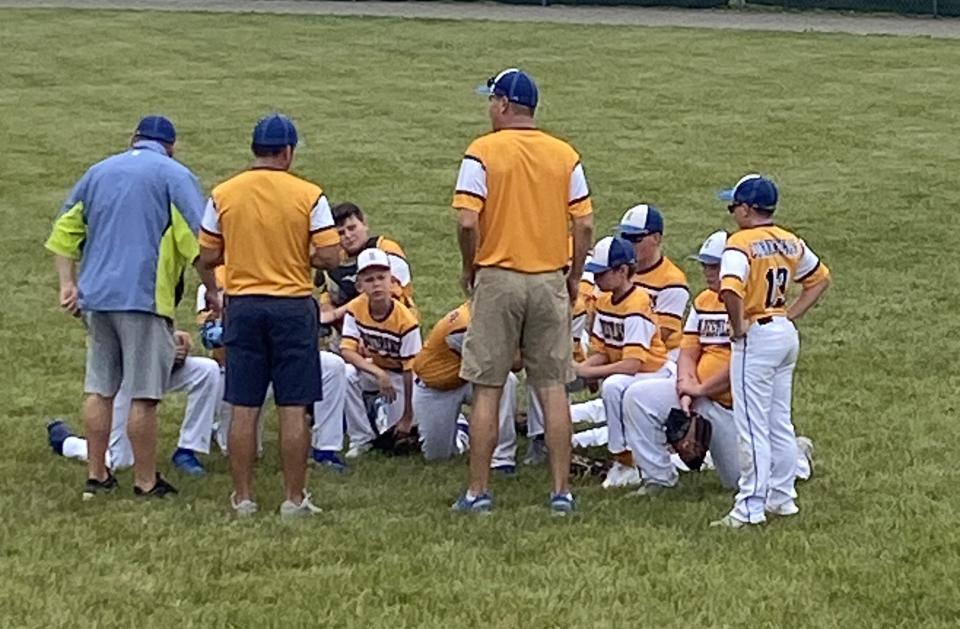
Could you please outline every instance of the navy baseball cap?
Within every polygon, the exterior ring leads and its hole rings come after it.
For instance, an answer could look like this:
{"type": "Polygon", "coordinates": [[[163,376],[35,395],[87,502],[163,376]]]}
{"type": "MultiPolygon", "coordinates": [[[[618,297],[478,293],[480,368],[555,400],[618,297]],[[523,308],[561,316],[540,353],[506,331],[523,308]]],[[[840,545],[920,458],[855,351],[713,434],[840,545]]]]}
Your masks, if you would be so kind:
{"type": "Polygon", "coordinates": [[[584,270],[595,274],[604,272],[622,265],[634,265],[636,258],[633,245],[622,238],[609,236],[602,239],[596,243],[591,260],[585,265],[584,270]]]}
{"type": "Polygon", "coordinates": [[[644,236],[655,233],[663,234],[664,224],[662,214],[655,206],[644,204],[639,204],[627,210],[624,214],[618,227],[618,233],[623,237],[644,236]]]}
{"type": "Polygon", "coordinates": [[[718,198],[724,201],[748,205],[755,208],[771,212],[775,210],[778,200],[778,190],[775,184],[769,179],[758,174],[748,174],[741,178],[734,187],[718,192],[718,198]]]}
{"type": "Polygon", "coordinates": [[[525,72],[516,68],[509,68],[488,79],[485,86],[481,86],[476,90],[483,95],[491,95],[507,97],[507,101],[535,109],[538,104],[538,89],[532,77],[525,72]]]}
{"type": "Polygon", "coordinates": [[[176,139],[176,132],[173,123],[167,118],[161,115],[148,115],[141,119],[135,131],[135,136],[143,138],[163,142],[169,144],[174,144],[176,139]]]}
{"type": "Polygon", "coordinates": [[[262,118],[256,123],[252,135],[252,144],[265,147],[281,148],[287,146],[297,147],[298,141],[297,129],[289,118],[279,113],[274,113],[262,118]]]}

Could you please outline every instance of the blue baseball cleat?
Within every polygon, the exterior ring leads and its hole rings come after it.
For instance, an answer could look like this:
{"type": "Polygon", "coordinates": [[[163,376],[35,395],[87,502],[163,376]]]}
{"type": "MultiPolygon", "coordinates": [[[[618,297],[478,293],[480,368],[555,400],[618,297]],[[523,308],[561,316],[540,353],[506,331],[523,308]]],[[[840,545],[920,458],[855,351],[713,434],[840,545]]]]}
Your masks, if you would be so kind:
{"type": "Polygon", "coordinates": [[[576,502],[572,494],[568,492],[563,494],[553,494],[550,499],[549,503],[549,507],[552,515],[562,517],[572,513],[576,508],[576,502]]]}
{"type": "Polygon", "coordinates": [[[348,470],[348,466],[341,460],[336,451],[330,450],[319,450],[314,448],[312,451],[312,459],[318,466],[330,469],[330,470],[339,474],[345,474],[348,470]]]}
{"type": "Polygon", "coordinates": [[[205,468],[197,458],[193,450],[178,448],[171,457],[171,461],[176,469],[185,475],[198,477],[206,474],[205,468]]]}
{"type": "Polygon", "coordinates": [[[63,420],[58,418],[52,421],[47,424],[48,442],[54,453],[63,456],[63,445],[65,440],[74,435],[70,429],[63,420]]]}
{"type": "Polygon", "coordinates": [[[465,493],[452,505],[452,511],[460,513],[471,513],[479,515],[489,515],[492,511],[494,505],[493,498],[489,493],[483,493],[475,497],[471,498],[465,493]]]}

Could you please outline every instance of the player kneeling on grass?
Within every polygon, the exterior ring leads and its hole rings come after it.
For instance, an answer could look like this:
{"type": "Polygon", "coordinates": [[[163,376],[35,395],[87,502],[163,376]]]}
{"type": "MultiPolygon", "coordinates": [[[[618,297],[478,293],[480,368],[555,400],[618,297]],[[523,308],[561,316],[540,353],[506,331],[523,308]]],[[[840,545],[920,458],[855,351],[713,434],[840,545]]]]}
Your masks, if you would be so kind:
{"type": "MultiPolygon", "coordinates": [[[[174,367],[164,393],[168,394],[183,391],[187,393],[187,403],[177,448],[172,457],[173,464],[182,473],[193,476],[203,476],[206,472],[196,453],[208,454],[210,447],[212,426],[223,391],[220,368],[216,361],[209,358],[188,355],[192,349],[192,340],[188,333],[176,330],[174,337],[176,351],[174,367]]],[[[127,433],[127,419],[130,412],[131,400],[128,389],[122,382],[119,390],[113,401],[113,417],[105,463],[107,468],[112,471],[129,468],[134,465],[134,455],[127,433]]],[[[66,457],[87,461],[87,439],[75,436],[61,419],[48,424],[48,441],[54,452],[66,457]]]]}
{"type": "Polygon", "coordinates": [[[675,407],[675,367],[667,358],[666,349],[655,321],[649,296],[632,283],[635,254],[632,245],[622,238],[606,237],[595,245],[593,261],[584,268],[594,273],[596,284],[603,293],[597,301],[591,336],[591,355],[583,362],[576,365],[577,375],[589,383],[598,381],[610,432],[609,448],[615,461],[603,484],[606,489],[641,484],[641,471],[647,484],[670,487],[676,483],[677,474],[670,461],[660,423],[651,421],[649,416],[663,406],[675,407]],[[617,443],[629,444],[630,450],[614,447],[617,443]],[[632,453],[638,456],[641,470],[638,470],[632,453]]]}
{"type": "Polygon", "coordinates": [[[412,362],[422,347],[418,320],[408,308],[391,296],[391,268],[387,254],[382,250],[374,248],[361,251],[358,257],[358,286],[362,294],[349,303],[344,317],[340,350],[346,365],[347,388],[345,412],[350,445],[346,458],[356,458],[372,447],[375,440],[384,435],[407,438],[413,430],[412,392],[413,384],[412,362]],[[379,409],[374,420],[369,418],[364,401],[364,392],[379,394],[379,409]]]}
{"type": "MultiPolygon", "coordinates": [[[[458,419],[463,405],[471,402],[472,386],[459,377],[464,336],[470,321],[470,303],[465,303],[440,319],[433,328],[413,364],[416,380],[413,391],[413,412],[417,420],[423,454],[426,460],[446,459],[458,454],[458,419]]],[[[516,438],[515,419],[517,376],[510,372],[505,384],[499,407],[499,426],[497,446],[492,456],[491,469],[508,474],[515,472],[516,438]]]]}

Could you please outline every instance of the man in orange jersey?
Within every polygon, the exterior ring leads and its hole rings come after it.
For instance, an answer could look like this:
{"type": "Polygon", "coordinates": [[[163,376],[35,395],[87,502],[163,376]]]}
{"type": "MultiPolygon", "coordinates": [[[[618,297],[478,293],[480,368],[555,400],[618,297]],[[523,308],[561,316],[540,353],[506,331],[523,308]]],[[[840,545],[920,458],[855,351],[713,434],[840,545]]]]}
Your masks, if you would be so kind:
{"type": "Polygon", "coordinates": [[[500,398],[518,350],[522,354],[529,384],[535,388],[545,411],[547,440],[552,476],[550,511],[558,516],[570,513],[576,505],[569,490],[570,424],[566,384],[574,379],[571,364],[570,312],[592,237],[592,204],[579,156],[570,145],[538,129],[534,117],[539,92],[531,77],[518,69],[507,69],[487,81],[488,112],[494,131],[473,141],[462,160],[452,207],[458,211],[458,238],[462,259],[462,285],[471,298],[472,320],[465,337],[461,377],[473,385],[474,403],[471,416],[470,482],[467,490],[452,506],[456,512],[488,513],[494,504],[488,488],[491,458],[496,445],[500,398]],[[573,234],[573,255],[568,257],[568,235],[573,234]]]}
{"type": "MultiPolygon", "coordinates": [[[[469,301],[448,313],[435,324],[413,364],[416,379],[413,390],[413,412],[418,424],[423,454],[426,460],[436,460],[448,458],[458,453],[458,419],[463,405],[471,402],[471,385],[460,378],[460,371],[463,341],[470,319],[469,301]]],[[[493,470],[509,474],[515,471],[516,440],[515,421],[517,377],[511,372],[505,384],[499,410],[499,433],[497,445],[490,464],[493,470]]]]}
{"type": "Polygon", "coordinates": [[[341,354],[346,364],[347,389],[345,413],[350,445],[346,458],[356,458],[370,449],[378,436],[392,429],[397,433],[409,434],[413,427],[412,391],[413,383],[412,362],[421,349],[421,338],[418,320],[411,311],[391,294],[391,268],[388,254],[379,248],[362,250],[358,256],[357,284],[362,294],[346,305],[340,345],[341,354]],[[379,393],[377,416],[372,422],[369,418],[363,399],[364,392],[379,393]]]}
{"type": "MultiPolygon", "coordinates": [[[[736,488],[740,472],[738,437],[733,415],[733,403],[730,385],[730,346],[728,316],[720,297],[720,262],[727,239],[727,233],[721,230],[710,235],[704,242],[695,258],[702,266],[707,288],[697,295],[685,323],[678,368],[677,387],[681,409],[688,413],[694,411],[711,422],[712,435],[709,447],[711,458],[723,487],[736,488]]],[[[812,443],[807,437],[798,437],[797,479],[807,479],[812,471],[812,443]]]]}
{"type": "Polygon", "coordinates": [[[290,173],[298,135],[292,121],[278,113],[260,119],[253,130],[251,148],[256,160],[252,168],[216,186],[204,212],[200,242],[201,266],[211,271],[220,264],[224,264],[225,324],[223,339],[226,348],[225,401],[233,405],[228,444],[234,487],[231,503],[238,516],[252,516],[258,508],[253,495],[253,468],[256,457],[257,418],[271,382],[280,416],[280,436],[285,498],[280,510],[281,517],[305,517],[320,511],[310,502],[306,487],[306,458],[310,442],[305,408],[322,398],[318,340],[319,312],[312,294],[311,268],[333,268],[339,260],[339,242],[326,197],[320,187],[290,173]]]}
{"type": "Polygon", "coordinates": [[[815,305],[830,283],[829,270],[799,237],[775,225],[773,217],[778,201],[778,191],[773,181],[752,173],[744,177],[732,188],[721,193],[721,198],[730,202],[728,209],[740,229],[728,239],[721,261],[721,298],[729,317],[732,344],[731,377],[735,419],[744,458],[733,510],[711,525],[737,528],[764,523],[767,513],[788,517],[798,512],[795,487],[797,444],[791,417],[792,380],[799,349],[799,338],[793,322],[815,305]],[[798,282],[802,288],[800,295],[788,305],[787,292],[790,281],[798,282]]]}

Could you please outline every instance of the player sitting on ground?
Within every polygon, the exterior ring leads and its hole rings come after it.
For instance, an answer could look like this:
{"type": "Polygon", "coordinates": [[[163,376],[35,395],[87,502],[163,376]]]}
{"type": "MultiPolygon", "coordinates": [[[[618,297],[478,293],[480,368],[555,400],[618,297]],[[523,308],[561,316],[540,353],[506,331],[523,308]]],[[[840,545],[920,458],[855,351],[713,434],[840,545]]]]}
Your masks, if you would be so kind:
{"type": "MultiPolygon", "coordinates": [[[[729,375],[731,357],[728,316],[719,296],[720,284],[720,263],[728,234],[722,230],[709,235],[694,258],[701,263],[707,288],[696,297],[685,324],[678,367],[677,385],[680,407],[689,414],[692,410],[711,422],[712,428],[710,451],[714,466],[723,486],[727,488],[736,488],[740,473],[738,438],[734,417],[729,375]]],[[[812,470],[812,441],[805,437],[798,437],[797,479],[808,479],[812,470]]]]}
{"type": "Polygon", "coordinates": [[[630,243],[618,237],[606,237],[596,244],[592,261],[585,269],[594,273],[597,286],[604,292],[597,301],[591,337],[591,355],[583,362],[576,365],[576,374],[588,383],[600,382],[600,389],[611,436],[608,448],[616,460],[603,484],[605,488],[635,485],[641,482],[640,474],[626,442],[636,443],[637,439],[625,434],[624,398],[628,390],[645,380],[670,378],[666,351],[654,318],[649,297],[631,282],[636,257],[630,243]]]}
{"type": "MultiPolygon", "coordinates": [[[[463,339],[470,321],[469,302],[463,304],[440,319],[433,328],[412,366],[417,378],[413,391],[413,412],[418,421],[422,449],[425,460],[437,460],[452,457],[459,452],[457,441],[459,420],[462,406],[470,403],[472,386],[459,377],[463,339]]],[[[515,420],[517,377],[511,372],[506,381],[499,409],[499,429],[497,445],[492,458],[491,469],[508,474],[515,472],[516,438],[515,420]]]]}
{"type": "Polygon", "coordinates": [[[360,252],[367,249],[376,248],[383,250],[388,256],[392,278],[392,295],[419,317],[413,298],[412,273],[404,252],[398,243],[385,237],[371,234],[363,210],[354,203],[344,202],[334,206],[331,211],[341,242],[341,263],[331,271],[316,273],[315,282],[321,293],[321,303],[327,311],[331,306],[334,310],[333,321],[343,320],[346,305],[360,294],[356,283],[358,270],[357,257],[360,252]]]}
{"type": "Polygon", "coordinates": [[[372,447],[372,442],[380,435],[391,429],[400,435],[408,435],[413,427],[412,394],[413,381],[412,362],[422,346],[418,320],[405,305],[391,296],[391,269],[388,254],[380,248],[362,250],[358,256],[357,284],[362,294],[347,305],[344,317],[340,346],[341,354],[346,363],[347,390],[345,412],[350,445],[346,458],[356,458],[372,447]],[[379,392],[381,408],[376,421],[370,422],[363,398],[364,392],[379,392]]]}
{"type": "MultiPolygon", "coordinates": [[[[209,453],[212,427],[223,389],[219,365],[212,359],[189,355],[192,348],[192,340],[188,333],[177,330],[174,334],[176,354],[174,366],[165,394],[183,391],[187,393],[187,402],[177,448],[172,457],[173,464],[182,473],[193,476],[203,476],[206,472],[196,455],[209,453]]],[[[134,462],[134,455],[127,433],[127,423],[131,402],[128,391],[122,384],[114,399],[111,431],[105,461],[107,468],[114,471],[131,467],[134,462]]],[[[63,420],[55,420],[48,424],[48,442],[55,453],[70,458],[87,461],[87,442],[85,438],[75,436],[63,420]]]]}

